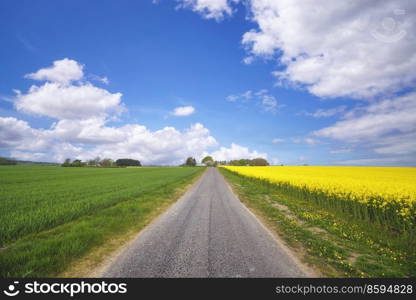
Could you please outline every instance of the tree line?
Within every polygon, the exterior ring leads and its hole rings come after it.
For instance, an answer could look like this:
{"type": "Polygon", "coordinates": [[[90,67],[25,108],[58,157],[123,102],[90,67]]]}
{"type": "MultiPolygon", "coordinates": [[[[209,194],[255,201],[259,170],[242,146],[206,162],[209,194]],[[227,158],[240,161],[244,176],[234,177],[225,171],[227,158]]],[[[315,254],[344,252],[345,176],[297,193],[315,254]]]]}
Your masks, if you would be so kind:
{"type": "MultiPolygon", "coordinates": [[[[126,158],[114,160],[108,158],[100,159],[98,156],[97,158],[85,161],[85,162],[78,159],[72,161],[68,157],[61,166],[66,167],[119,167],[138,166],[142,166],[141,162],[138,160],[126,158]]],[[[218,165],[246,166],[268,166],[269,164],[267,160],[263,158],[245,159],[234,160],[226,161],[218,161],[214,160],[212,156],[205,156],[201,161],[201,165],[212,167],[216,167],[218,165]]],[[[194,167],[198,165],[197,160],[193,157],[188,157],[183,164],[179,165],[185,167],[194,167]]]]}
{"type": "MultiPolygon", "coordinates": [[[[263,158],[245,159],[234,160],[226,161],[216,161],[210,156],[206,156],[201,160],[201,164],[205,165],[206,166],[216,167],[218,165],[223,165],[244,166],[268,166],[269,164],[267,160],[263,158]]],[[[192,167],[197,165],[196,159],[192,157],[188,157],[182,166],[187,166],[192,167]]]]}
{"type": "Polygon", "coordinates": [[[64,167],[118,167],[137,166],[141,166],[141,164],[139,160],[131,159],[127,158],[119,159],[115,160],[115,161],[109,158],[100,159],[99,157],[92,159],[84,162],[78,159],[71,161],[71,159],[67,158],[61,166],[64,167]]]}

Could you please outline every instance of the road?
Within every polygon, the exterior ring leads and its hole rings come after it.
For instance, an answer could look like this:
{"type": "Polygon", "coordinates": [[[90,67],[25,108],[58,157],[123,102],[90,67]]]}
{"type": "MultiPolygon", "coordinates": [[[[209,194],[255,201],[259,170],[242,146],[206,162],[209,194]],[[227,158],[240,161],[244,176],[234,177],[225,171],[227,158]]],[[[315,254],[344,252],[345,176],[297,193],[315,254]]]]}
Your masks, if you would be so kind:
{"type": "Polygon", "coordinates": [[[209,168],[197,183],[192,186],[177,202],[139,234],[137,238],[132,242],[104,269],[101,276],[106,277],[303,277],[307,276],[306,272],[293,256],[270,233],[258,220],[239,200],[232,192],[217,168],[209,168]]]}

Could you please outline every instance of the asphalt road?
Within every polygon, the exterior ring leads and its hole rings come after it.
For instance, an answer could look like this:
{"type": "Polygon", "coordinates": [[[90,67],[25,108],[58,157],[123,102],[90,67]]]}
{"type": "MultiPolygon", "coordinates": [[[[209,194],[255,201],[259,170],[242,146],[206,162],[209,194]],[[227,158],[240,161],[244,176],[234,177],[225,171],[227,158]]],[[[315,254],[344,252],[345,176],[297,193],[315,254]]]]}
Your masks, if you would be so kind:
{"type": "Polygon", "coordinates": [[[108,265],[101,275],[105,277],[306,277],[306,273],[296,260],[287,251],[243,205],[236,196],[232,193],[230,188],[216,168],[210,168],[192,188],[162,215],[139,234],[137,238],[108,265]]]}

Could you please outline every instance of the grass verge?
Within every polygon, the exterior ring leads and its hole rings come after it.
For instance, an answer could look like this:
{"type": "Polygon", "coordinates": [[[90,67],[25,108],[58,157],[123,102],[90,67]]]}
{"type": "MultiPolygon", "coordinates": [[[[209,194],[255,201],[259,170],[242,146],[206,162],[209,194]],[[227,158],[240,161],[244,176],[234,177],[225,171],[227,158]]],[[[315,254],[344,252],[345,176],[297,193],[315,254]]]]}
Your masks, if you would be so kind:
{"type": "Polygon", "coordinates": [[[263,180],[245,177],[220,167],[220,171],[229,182],[236,193],[243,202],[270,225],[296,252],[301,253],[304,261],[315,266],[327,277],[416,277],[416,254],[409,248],[397,248],[395,243],[390,243],[387,236],[383,238],[375,234],[373,229],[368,224],[354,222],[346,216],[319,206],[315,203],[288,194],[277,186],[263,180]]]}
{"type": "MultiPolygon", "coordinates": [[[[139,231],[164,209],[177,200],[185,192],[185,187],[196,180],[203,173],[204,168],[198,168],[198,171],[172,182],[144,191],[138,196],[118,202],[111,206],[103,208],[51,229],[27,235],[0,249],[0,277],[56,277],[71,268],[73,264],[78,265],[78,269],[81,273],[82,265],[89,267],[96,265],[109,253],[117,248],[120,244],[139,231]],[[88,262],[81,258],[89,256],[88,262]],[[104,246],[104,250],[98,249],[104,246]],[[106,247],[106,243],[111,244],[106,247]]],[[[66,275],[81,276],[72,271],[66,275]]]]}

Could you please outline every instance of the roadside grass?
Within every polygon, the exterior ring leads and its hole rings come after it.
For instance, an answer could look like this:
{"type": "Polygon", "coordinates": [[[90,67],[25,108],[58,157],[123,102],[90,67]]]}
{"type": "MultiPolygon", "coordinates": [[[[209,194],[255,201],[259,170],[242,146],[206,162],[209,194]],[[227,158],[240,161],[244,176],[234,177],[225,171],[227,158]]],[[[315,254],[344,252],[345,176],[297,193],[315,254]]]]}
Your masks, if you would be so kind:
{"type": "MultiPolygon", "coordinates": [[[[165,208],[174,202],[184,192],[184,188],[192,182],[203,172],[204,168],[154,168],[132,169],[112,169],[112,173],[105,169],[93,169],[81,168],[67,172],[69,168],[49,167],[25,167],[27,170],[10,169],[16,183],[32,187],[31,177],[26,175],[30,172],[40,189],[26,191],[25,198],[11,197],[8,186],[13,186],[11,178],[0,177],[1,194],[0,207],[9,207],[9,211],[1,210],[0,234],[4,237],[3,232],[8,232],[8,239],[4,239],[0,251],[0,277],[53,277],[61,274],[75,263],[93,251],[103,247],[109,251],[100,252],[100,257],[95,257],[96,263],[117,246],[105,247],[106,243],[116,240],[120,242],[124,241],[123,237],[140,230],[165,208]],[[9,219],[5,217],[8,212],[17,217],[16,211],[20,212],[20,217],[15,221],[30,220],[37,226],[27,227],[30,229],[10,231],[10,227],[3,227],[9,219]],[[54,187],[56,196],[53,200],[41,196],[41,190],[49,194],[54,187]],[[38,213],[31,215],[30,207],[34,201],[39,208],[38,213]],[[94,187],[95,193],[78,193],[79,189],[88,191],[94,187]],[[41,214],[52,207],[53,214],[41,214]],[[61,220],[55,216],[63,216],[66,208],[68,214],[61,220]],[[13,212],[13,206],[6,202],[11,199],[16,206],[13,212]],[[73,206],[81,204],[74,214],[73,206]],[[15,175],[21,171],[26,174],[15,175]],[[55,205],[62,211],[56,211],[55,205]],[[74,196],[71,189],[75,189],[74,196]],[[66,185],[61,184],[66,180],[66,185]],[[120,188],[126,186],[126,190],[120,188]],[[130,189],[131,184],[134,188],[130,189]]],[[[24,228],[25,224],[20,222],[15,228],[24,228]]],[[[3,177],[6,171],[0,168],[0,173],[3,177]]]]}
{"type": "Polygon", "coordinates": [[[323,207],[314,202],[290,195],[276,185],[263,180],[243,176],[220,167],[220,171],[228,181],[241,200],[245,204],[268,223],[291,247],[303,257],[304,261],[318,268],[325,277],[416,277],[416,255],[414,249],[410,246],[406,247],[400,242],[400,237],[395,236],[395,232],[383,232],[377,225],[353,220],[347,216],[323,207]]]}

